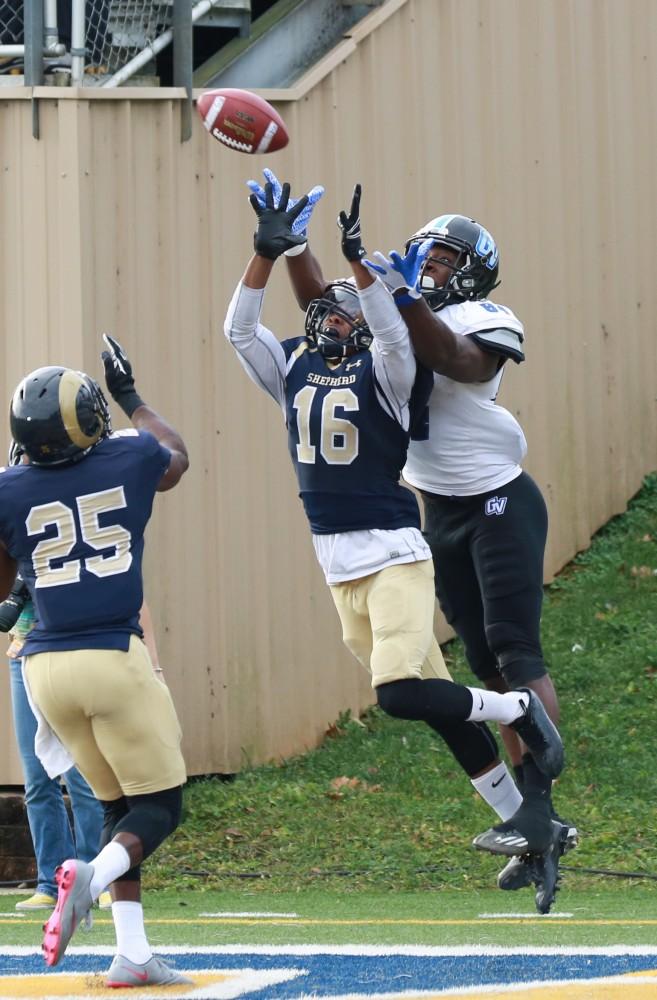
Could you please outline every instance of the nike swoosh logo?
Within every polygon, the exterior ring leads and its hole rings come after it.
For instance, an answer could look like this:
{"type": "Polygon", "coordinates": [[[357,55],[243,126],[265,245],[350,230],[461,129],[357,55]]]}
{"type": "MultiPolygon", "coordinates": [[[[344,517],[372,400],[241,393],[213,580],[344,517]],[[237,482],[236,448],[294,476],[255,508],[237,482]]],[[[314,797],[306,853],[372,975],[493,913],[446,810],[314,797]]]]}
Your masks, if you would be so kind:
{"type": "Polygon", "coordinates": [[[484,704],[483,697],[480,695],[479,694],[480,700],[480,704],[479,709],[480,711],[483,710],[484,704]]]}
{"type": "Polygon", "coordinates": [[[492,783],[492,787],[495,788],[505,779],[506,775],[507,774],[503,774],[501,778],[497,781],[493,781],[492,783]]]}

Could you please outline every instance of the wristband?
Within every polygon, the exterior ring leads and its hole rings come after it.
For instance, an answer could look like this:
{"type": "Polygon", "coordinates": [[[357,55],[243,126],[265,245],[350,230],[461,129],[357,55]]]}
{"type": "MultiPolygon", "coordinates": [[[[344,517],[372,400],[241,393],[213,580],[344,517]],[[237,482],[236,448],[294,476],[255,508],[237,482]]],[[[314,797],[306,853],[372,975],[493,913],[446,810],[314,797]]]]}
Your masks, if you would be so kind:
{"type": "Polygon", "coordinates": [[[399,306],[404,306],[416,303],[420,300],[420,297],[412,296],[407,291],[402,294],[394,297],[395,299],[395,303],[399,306]]]}
{"type": "Polygon", "coordinates": [[[302,244],[296,245],[291,247],[284,252],[285,257],[293,257],[299,255],[305,251],[307,247],[307,242],[303,242],[302,244]]]}
{"type": "Polygon", "coordinates": [[[115,401],[130,419],[135,410],[141,406],[145,405],[144,402],[135,390],[133,390],[115,397],[115,401]]]}

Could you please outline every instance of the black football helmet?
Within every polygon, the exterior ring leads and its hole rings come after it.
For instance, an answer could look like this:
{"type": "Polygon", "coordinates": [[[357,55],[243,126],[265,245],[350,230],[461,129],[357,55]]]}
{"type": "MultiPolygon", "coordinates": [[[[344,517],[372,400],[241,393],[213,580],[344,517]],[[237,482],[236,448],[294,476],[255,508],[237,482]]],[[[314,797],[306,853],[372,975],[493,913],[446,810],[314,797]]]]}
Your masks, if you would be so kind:
{"type": "Polygon", "coordinates": [[[362,316],[362,311],[357,289],[351,280],[335,280],[328,285],[322,297],[311,301],[306,312],[305,325],[306,336],[314,343],[321,354],[327,359],[338,360],[360,351],[368,349],[373,339],[371,331],[362,316]],[[347,321],[352,328],[346,339],[341,339],[326,321],[330,315],[336,315],[347,321]]]}
{"type": "Polygon", "coordinates": [[[86,374],[61,366],[48,366],[33,371],[21,381],[13,395],[10,411],[10,429],[16,448],[25,453],[33,465],[50,466],[78,461],[88,454],[90,450],[111,432],[111,421],[107,402],[98,384],[86,374]]]}
{"type": "Polygon", "coordinates": [[[458,301],[484,299],[498,285],[499,255],[495,241],[489,232],[474,220],[461,215],[443,215],[431,220],[409,239],[406,245],[406,253],[412,244],[431,239],[438,245],[442,245],[458,250],[460,255],[453,267],[453,274],[442,288],[436,288],[433,281],[428,275],[420,277],[420,290],[430,308],[435,311],[458,301]]]}

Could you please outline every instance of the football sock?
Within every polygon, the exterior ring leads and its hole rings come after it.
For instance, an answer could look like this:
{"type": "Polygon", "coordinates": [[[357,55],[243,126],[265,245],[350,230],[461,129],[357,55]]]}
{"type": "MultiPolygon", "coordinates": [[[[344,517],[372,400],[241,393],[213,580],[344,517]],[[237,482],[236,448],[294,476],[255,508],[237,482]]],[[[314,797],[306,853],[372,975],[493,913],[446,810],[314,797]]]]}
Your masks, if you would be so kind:
{"type": "Polygon", "coordinates": [[[94,900],[117,878],[131,868],[131,862],[127,850],[119,843],[111,840],[101,851],[91,863],[94,873],[90,885],[90,892],[94,900]]]}
{"type": "Polygon", "coordinates": [[[115,929],[118,954],[137,964],[145,964],[153,955],[145,933],[142,903],[132,901],[114,901],[112,905],[112,915],[115,929]]]}
{"type": "Polygon", "coordinates": [[[473,700],[472,710],[466,721],[496,721],[507,725],[519,718],[524,714],[527,703],[527,695],[522,692],[511,691],[502,694],[497,692],[476,688],[468,688],[473,700]]]}
{"type": "Polygon", "coordinates": [[[472,784],[477,792],[484,800],[497,814],[502,821],[507,820],[516,813],[522,802],[522,796],[517,788],[505,763],[501,762],[494,768],[479,777],[471,779],[472,784]]]}

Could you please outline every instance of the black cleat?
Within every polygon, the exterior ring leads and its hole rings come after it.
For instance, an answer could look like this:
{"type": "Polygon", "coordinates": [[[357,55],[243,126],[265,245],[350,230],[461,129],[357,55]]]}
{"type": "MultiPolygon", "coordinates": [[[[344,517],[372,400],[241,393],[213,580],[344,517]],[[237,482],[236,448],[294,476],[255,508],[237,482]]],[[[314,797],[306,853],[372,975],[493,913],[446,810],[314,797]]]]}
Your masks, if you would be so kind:
{"type": "Polygon", "coordinates": [[[472,844],[477,849],[486,851],[490,853],[503,855],[513,858],[518,855],[541,853],[549,845],[549,841],[540,843],[536,841],[530,842],[522,832],[509,822],[495,827],[490,828],[473,839],[472,844]]]}
{"type": "Polygon", "coordinates": [[[540,698],[530,689],[522,688],[518,690],[528,697],[524,714],[518,719],[510,723],[510,727],[516,731],[528,748],[537,766],[546,776],[554,779],[562,772],[564,764],[564,750],[560,735],[547,714],[540,698]]]}
{"type": "MultiPolygon", "coordinates": [[[[537,884],[540,880],[540,876],[537,870],[536,860],[539,856],[531,854],[513,856],[497,876],[497,887],[504,891],[515,891],[537,884]]],[[[578,842],[578,832],[575,826],[559,821],[552,821],[560,826],[560,856],[577,847],[578,842]]]]}
{"type": "Polygon", "coordinates": [[[535,855],[529,854],[512,856],[505,866],[497,875],[497,887],[504,891],[516,891],[536,883],[538,878],[534,864],[535,855]]]}
{"type": "Polygon", "coordinates": [[[556,898],[556,894],[559,889],[559,862],[561,855],[561,830],[555,825],[554,834],[551,844],[546,851],[533,859],[537,875],[535,902],[537,911],[542,914],[548,914],[556,898]]]}
{"type": "Polygon", "coordinates": [[[529,854],[540,854],[550,846],[553,838],[553,825],[548,804],[543,805],[525,800],[510,819],[493,827],[476,837],[472,843],[475,848],[497,854],[501,854],[511,857],[529,854]]]}

